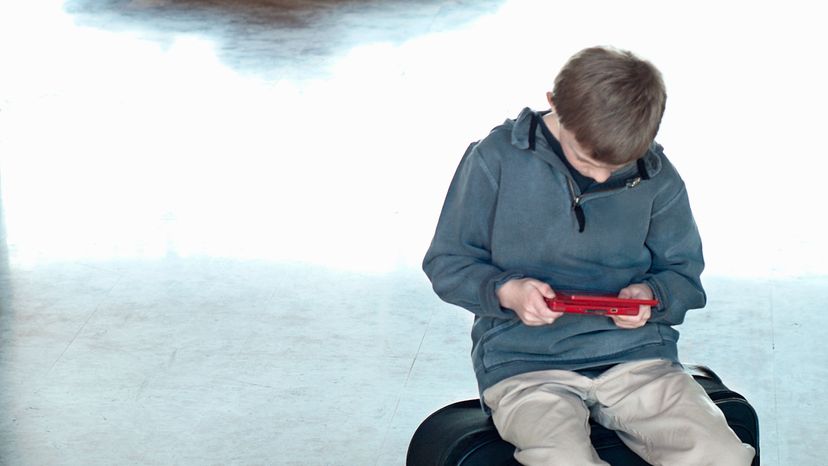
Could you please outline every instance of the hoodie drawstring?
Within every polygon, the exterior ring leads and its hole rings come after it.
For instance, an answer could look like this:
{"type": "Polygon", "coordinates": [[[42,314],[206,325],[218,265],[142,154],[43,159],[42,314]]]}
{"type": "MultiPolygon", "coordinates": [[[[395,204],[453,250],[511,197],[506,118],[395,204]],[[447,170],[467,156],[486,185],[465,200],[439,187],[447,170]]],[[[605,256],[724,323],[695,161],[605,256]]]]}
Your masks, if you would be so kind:
{"type": "Polygon", "coordinates": [[[585,215],[583,210],[580,204],[573,204],[573,208],[579,227],[579,233],[583,233],[585,229],[585,215]]]}
{"type": "Polygon", "coordinates": [[[528,137],[529,139],[528,144],[529,142],[529,150],[534,151],[536,146],[536,131],[538,123],[538,117],[534,112],[530,120],[530,129],[528,137]]]}

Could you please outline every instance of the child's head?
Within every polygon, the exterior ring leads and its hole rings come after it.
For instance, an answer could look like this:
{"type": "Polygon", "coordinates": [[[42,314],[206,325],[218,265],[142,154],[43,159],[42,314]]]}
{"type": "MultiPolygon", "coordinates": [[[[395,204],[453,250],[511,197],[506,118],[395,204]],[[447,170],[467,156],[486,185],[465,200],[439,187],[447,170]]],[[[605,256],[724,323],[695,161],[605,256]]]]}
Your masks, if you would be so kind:
{"type": "Polygon", "coordinates": [[[581,51],[568,60],[556,78],[551,98],[561,125],[574,134],[581,147],[590,150],[593,160],[614,165],[621,165],[643,156],[654,139],[657,132],[665,109],[666,91],[660,72],[650,63],[636,57],[631,52],[603,47],[593,47],[581,51]]]}

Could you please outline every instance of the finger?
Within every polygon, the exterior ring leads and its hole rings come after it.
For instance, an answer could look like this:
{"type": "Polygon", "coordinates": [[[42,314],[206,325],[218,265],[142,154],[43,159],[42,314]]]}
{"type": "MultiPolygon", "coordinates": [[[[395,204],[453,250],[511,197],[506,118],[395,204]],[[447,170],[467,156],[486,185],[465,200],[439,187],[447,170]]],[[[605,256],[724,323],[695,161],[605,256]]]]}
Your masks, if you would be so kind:
{"type": "Polygon", "coordinates": [[[651,316],[651,307],[646,305],[641,305],[639,308],[639,312],[635,317],[637,321],[641,321],[646,322],[651,316]]]}
{"type": "Polygon", "coordinates": [[[616,326],[623,329],[634,329],[642,327],[644,324],[644,322],[626,322],[616,321],[616,326]]]}
{"type": "MultiPolygon", "coordinates": [[[[532,314],[532,319],[535,321],[541,322],[542,324],[546,324],[551,323],[550,317],[545,309],[537,309],[533,308],[528,311],[532,314]]],[[[555,318],[551,318],[552,322],[555,318]]]]}
{"type": "Polygon", "coordinates": [[[626,324],[627,322],[627,316],[613,315],[611,315],[607,317],[610,317],[616,324],[617,325],[626,324]]]}
{"type": "Polygon", "coordinates": [[[642,326],[646,323],[645,321],[641,321],[635,320],[637,321],[616,321],[616,325],[622,328],[638,328],[642,326]]]}
{"type": "Polygon", "coordinates": [[[546,323],[541,320],[537,318],[534,315],[526,313],[528,314],[523,315],[520,320],[526,325],[529,326],[538,326],[543,325],[546,323]]]}
{"type": "Polygon", "coordinates": [[[649,320],[651,316],[651,306],[642,305],[640,308],[639,317],[640,315],[644,321],[649,320]]]}
{"type": "Polygon", "coordinates": [[[535,310],[530,307],[526,311],[523,315],[521,319],[528,325],[536,326],[543,325],[547,323],[545,318],[537,313],[535,310]]]}
{"type": "Polygon", "coordinates": [[[540,318],[539,319],[539,323],[536,325],[549,325],[553,323],[557,319],[555,318],[546,317],[542,317],[540,318]]]}
{"type": "Polygon", "coordinates": [[[562,315],[562,313],[553,311],[548,308],[538,312],[538,317],[548,324],[552,323],[562,315]]]}
{"type": "Polygon", "coordinates": [[[534,315],[536,319],[541,321],[545,324],[551,324],[559,317],[561,313],[552,311],[549,309],[545,302],[539,306],[533,306],[530,310],[534,315]]]}
{"type": "Polygon", "coordinates": [[[620,316],[610,316],[618,327],[626,329],[631,329],[638,328],[642,326],[646,323],[646,319],[641,319],[637,316],[620,316]]]}
{"type": "Polygon", "coordinates": [[[623,299],[652,299],[652,292],[649,286],[642,284],[632,284],[619,291],[619,297],[623,299]]]}
{"type": "Polygon", "coordinates": [[[527,307],[529,309],[536,314],[544,316],[550,312],[552,312],[549,306],[544,297],[540,294],[535,294],[530,297],[527,307]]]}
{"type": "Polygon", "coordinates": [[[549,284],[541,282],[537,289],[538,289],[543,296],[544,297],[549,299],[553,299],[556,295],[554,291],[549,284]]]}
{"type": "Polygon", "coordinates": [[[562,312],[554,311],[547,307],[546,307],[541,310],[538,310],[537,315],[542,318],[547,319],[551,318],[556,319],[560,317],[565,313],[562,312]]]}

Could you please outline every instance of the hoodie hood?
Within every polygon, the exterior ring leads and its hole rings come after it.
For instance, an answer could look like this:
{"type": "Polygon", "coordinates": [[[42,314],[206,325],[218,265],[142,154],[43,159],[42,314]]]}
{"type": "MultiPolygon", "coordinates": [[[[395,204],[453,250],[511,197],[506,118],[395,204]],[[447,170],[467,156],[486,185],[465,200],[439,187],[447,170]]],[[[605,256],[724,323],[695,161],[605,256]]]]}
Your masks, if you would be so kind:
{"type": "MultiPolygon", "coordinates": [[[[505,120],[504,125],[511,126],[511,144],[518,149],[530,150],[538,156],[559,169],[563,167],[556,154],[546,150],[539,150],[536,143],[539,138],[543,138],[539,125],[545,124],[540,117],[549,111],[537,113],[526,106],[515,120],[505,120]]],[[[645,155],[634,163],[630,163],[628,167],[622,168],[616,175],[629,177],[635,167],[641,179],[649,179],[657,175],[663,168],[658,154],[663,152],[663,147],[655,142],[653,142],[645,155]]]]}

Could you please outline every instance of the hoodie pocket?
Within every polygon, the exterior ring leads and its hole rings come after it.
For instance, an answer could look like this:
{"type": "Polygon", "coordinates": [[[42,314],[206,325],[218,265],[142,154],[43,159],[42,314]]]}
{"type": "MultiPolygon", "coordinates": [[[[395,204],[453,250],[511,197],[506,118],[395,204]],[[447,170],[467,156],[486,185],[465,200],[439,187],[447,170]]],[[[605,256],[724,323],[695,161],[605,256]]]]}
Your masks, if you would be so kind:
{"type": "Polygon", "coordinates": [[[650,346],[664,345],[666,340],[677,341],[677,331],[654,323],[635,330],[620,329],[609,319],[590,316],[564,316],[551,326],[529,327],[518,321],[510,321],[492,328],[481,337],[482,361],[485,370],[490,371],[506,365],[525,363],[548,363],[552,365],[562,366],[584,364],[596,361],[609,361],[615,359],[623,359],[624,354],[650,346]],[[667,333],[662,335],[662,326],[667,333]]]}

